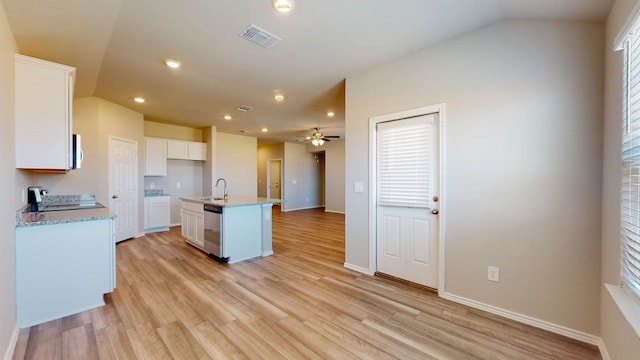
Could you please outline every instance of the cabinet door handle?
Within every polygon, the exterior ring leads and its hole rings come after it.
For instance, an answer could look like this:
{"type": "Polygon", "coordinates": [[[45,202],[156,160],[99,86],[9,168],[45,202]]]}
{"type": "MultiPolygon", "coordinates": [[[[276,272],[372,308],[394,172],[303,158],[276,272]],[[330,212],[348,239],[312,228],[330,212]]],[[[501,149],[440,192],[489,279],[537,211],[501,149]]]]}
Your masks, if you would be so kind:
{"type": "Polygon", "coordinates": [[[112,199],[117,199],[118,197],[118,195],[112,195],[112,199]]]}

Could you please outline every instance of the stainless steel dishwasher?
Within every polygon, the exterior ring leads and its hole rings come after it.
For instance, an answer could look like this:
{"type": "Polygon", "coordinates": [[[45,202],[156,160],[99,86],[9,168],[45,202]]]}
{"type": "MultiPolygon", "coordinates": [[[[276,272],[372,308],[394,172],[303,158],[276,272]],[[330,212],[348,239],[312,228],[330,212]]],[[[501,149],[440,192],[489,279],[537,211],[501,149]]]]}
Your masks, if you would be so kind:
{"type": "Polygon", "coordinates": [[[211,204],[204,204],[204,250],[211,255],[215,259],[222,262],[228,262],[229,258],[224,255],[226,255],[222,233],[223,221],[222,223],[223,207],[211,204]]]}

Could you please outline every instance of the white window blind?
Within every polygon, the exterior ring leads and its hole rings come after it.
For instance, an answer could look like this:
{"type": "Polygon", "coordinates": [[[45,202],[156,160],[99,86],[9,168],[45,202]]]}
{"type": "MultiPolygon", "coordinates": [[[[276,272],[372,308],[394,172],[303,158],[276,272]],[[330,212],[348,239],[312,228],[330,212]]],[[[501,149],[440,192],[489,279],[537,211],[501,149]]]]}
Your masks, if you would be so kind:
{"type": "Polygon", "coordinates": [[[625,41],[624,52],[625,63],[623,108],[622,180],[621,193],[621,274],[623,284],[640,298],[640,32],[636,31],[635,34],[630,34],[625,41]]]}
{"type": "Polygon", "coordinates": [[[433,139],[432,132],[434,115],[428,115],[415,118],[381,123],[377,124],[377,145],[378,167],[377,171],[378,205],[429,208],[430,204],[432,181],[430,174],[433,139]]]}

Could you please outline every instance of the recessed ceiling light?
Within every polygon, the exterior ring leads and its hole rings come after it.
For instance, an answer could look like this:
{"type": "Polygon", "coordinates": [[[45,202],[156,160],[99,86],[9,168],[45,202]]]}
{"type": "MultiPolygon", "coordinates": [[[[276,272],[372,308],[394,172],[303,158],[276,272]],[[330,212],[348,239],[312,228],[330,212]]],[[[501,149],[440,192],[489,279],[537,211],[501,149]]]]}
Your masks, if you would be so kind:
{"type": "Polygon", "coordinates": [[[224,119],[227,120],[231,120],[232,118],[232,116],[228,115],[224,115],[224,119]]]}
{"type": "Polygon", "coordinates": [[[327,111],[327,115],[328,117],[332,117],[336,114],[333,112],[329,111],[328,113],[327,111]]]}
{"type": "Polygon", "coordinates": [[[295,1],[293,0],[272,0],[271,2],[274,9],[279,12],[283,13],[287,13],[291,11],[294,7],[295,5],[295,1]]]}
{"type": "Polygon", "coordinates": [[[284,96],[280,94],[276,95],[274,96],[276,97],[274,97],[277,102],[282,102],[284,100],[284,96]]]}
{"type": "Polygon", "coordinates": [[[171,67],[169,68],[175,69],[179,68],[181,64],[179,63],[181,62],[171,59],[166,59],[164,62],[166,66],[171,67]]]}
{"type": "Polygon", "coordinates": [[[266,128],[262,128],[261,131],[264,132],[268,132],[268,129],[266,128]]]}
{"type": "Polygon", "coordinates": [[[140,103],[144,103],[145,101],[145,99],[141,97],[135,97],[134,100],[135,102],[140,103]]]}

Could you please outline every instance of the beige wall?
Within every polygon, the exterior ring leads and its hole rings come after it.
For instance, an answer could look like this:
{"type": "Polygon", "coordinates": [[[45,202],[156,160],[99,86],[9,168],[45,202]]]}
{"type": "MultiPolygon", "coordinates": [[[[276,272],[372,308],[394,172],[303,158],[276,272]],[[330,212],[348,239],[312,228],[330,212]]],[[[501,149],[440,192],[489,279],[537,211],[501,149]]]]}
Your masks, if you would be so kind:
{"type": "Polygon", "coordinates": [[[323,178],[324,154],[320,154],[320,159],[321,163],[317,162],[312,152],[308,152],[305,145],[289,143],[284,143],[284,159],[283,170],[284,174],[282,187],[284,203],[283,210],[288,211],[318,207],[322,206],[323,178]]]}
{"type": "Polygon", "coordinates": [[[16,317],[15,260],[15,213],[18,202],[14,203],[15,193],[20,193],[20,189],[16,187],[16,180],[15,175],[19,171],[15,169],[14,106],[14,59],[15,45],[12,33],[8,25],[4,9],[0,4],[0,174],[0,196],[6,200],[4,206],[0,207],[0,279],[0,340],[0,358],[10,359],[6,354],[12,354],[15,340],[12,336],[17,336],[16,317]]]}
{"type": "Polygon", "coordinates": [[[143,115],[132,110],[96,97],[74,99],[74,132],[82,134],[82,145],[85,156],[81,169],[73,170],[66,174],[61,175],[57,174],[53,175],[47,174],[36,175],[36,183],[44,186],[48,189],[50,194],[70,194],[87,193],[94,194],[99,202],[108,207],[110,197],[109,180],[109,140],[110,136],[136,141],[138,148],[138,214],[138,234],[143,233],[143,205],[144,126],[143,115]]]}
{"type": "Polygon", "coordinates": [[[144,120],[144,135],[148,137],[154,137],[190,141],[203,142],[203,129],[199,129],[182,126],[144,120]]]}
{"type": "Polygon", "coordinates": [[[325,211],[343,213],[345,212],[345,141],[332,141],[326,142],[323,146],[325,153],[325,188],[324,197],[325,211]]]}
{"type": "MultiPolygon", "coordinates": [[[[267,164],[268,160],[277,159],[283,160],[282,166],[284,167],[284,143],[280,143],[268,145],[258,146],[258,155],[257,168],[258,180],[257,189],[259,197],[267,197],[267,189],[268,185],[267,180],[267,164]]],[[[281,188],[282,190],[282,183],[281,188]]]]}
{"type": "MultiPolygon", "coordinates": [[[[614,5],[607,21],[605,54],[606,64],[604,135],[602,209],[602,283],[620,284],[620,230],[619,203],[621,156],[621,140],[622,68],[623,60],[621,51],[613,51],[613,46],[614,39],[620,31],[638,0],[617,0],[614,5]]],[[[611,359],[636,359],[640,353],[640,340],[628,323],[622,316],[617,306],[611,298],[607,290],[601,287],[601,335],[605,343],[611,359]]]]}
{"type": "MultiPolygon", "coordinates": [[[[229,195],[253,196],[257,196],[257,138],[253,137],[216,132],[216,143],[217,163],[215,167],[216,177],[213,181],[214,186],[218,176],[226,179],[228,186],[229,195]]],[[[214,194],[223,195],[222,181],[219,187],[214,189],[214,194]]]]}
{"type": "Polygon", "coordinates": [[[346,79],[346,263],[369,269],[369,217],[368,181],[369,117],[446,102],[444,169],[446,190],[440,195],[447,207],[441,218],[445,223],[445,284],[439,284],[443,292],[592,335],[599,335],[600,220],[601,158],[604,30],[602,24],[541,21],[504,21],[346,79]],[[500,267],[501,282],[487,282],[488,265],[500,267]],[[365,182],[365,193],[353,193],[355,181],[365,182]]]}
{"type": "Polygon", "coordinates": [[[214,125],[203,129],[203,140],[207,145],[207,159],[203,165],[202,195],[211,196],[214,190],[214,181],[216,178],[217,148],[216,143],[217,133],[217,129],[214,125]]]}

